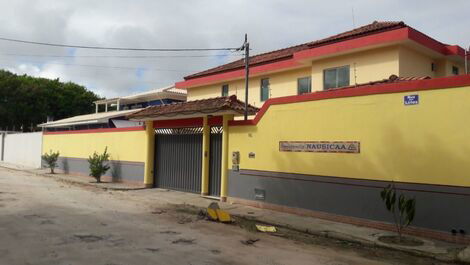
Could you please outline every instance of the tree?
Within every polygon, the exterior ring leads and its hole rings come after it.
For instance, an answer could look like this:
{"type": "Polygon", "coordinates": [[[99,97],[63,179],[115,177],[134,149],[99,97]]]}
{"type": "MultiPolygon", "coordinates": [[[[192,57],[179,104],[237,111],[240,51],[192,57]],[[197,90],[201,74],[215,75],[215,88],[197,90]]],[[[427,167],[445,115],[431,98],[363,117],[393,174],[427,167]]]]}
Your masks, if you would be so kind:
{"type": "Polygon", "coordinates": [[[403,193],[399,194],[397,201],[397,193],[394,183],[384,188],[381,192],[381,197],[385,204],[387,210],[392,213],[397,232],[399,236],[400,243],[402,239],[402,233],[403,229],[410,225],[414,218],[415,214],[416,201],[415,198],[406,198],[403,193]]]}
{"type": "Polygon", "coordinates": [[[92,154],[94,155],[89,156],[88,160],[90,171],[90,176],[91,176],[95,178],[97,183],[101,183],[101,176],[105,174],[110,168],[110,167],[107,162],[109,161],[109,157],[110,157],[109,153],[107,153],[107,146],[104,151],[104,153],[100,154],[99,155],[96,151],[92,154]]]}
{"type": "Polygon", "coordinates": [[[54,170],[57,166],[57,161],[60,154],[59,151],[55,152],[54,153],[51,149],[50,152],[43,155],[42,154],[42,158],[46,163],[50,169],[50,173],[53,174],[55,173],[54,170]]]}
{"type": "Polygon", "coordinates": [[[55,120],[94,112],[93,101],[100,99],[96,94],[77,84],[70,82],[65,83],[61,82],[57,79],[53,80],[49,79],[32,77],[25,75],[18,75],[0,69],[0,129],[31,131],[37,130],[37,125],[47,121],[47,117],[52,116],[55,120]]]}

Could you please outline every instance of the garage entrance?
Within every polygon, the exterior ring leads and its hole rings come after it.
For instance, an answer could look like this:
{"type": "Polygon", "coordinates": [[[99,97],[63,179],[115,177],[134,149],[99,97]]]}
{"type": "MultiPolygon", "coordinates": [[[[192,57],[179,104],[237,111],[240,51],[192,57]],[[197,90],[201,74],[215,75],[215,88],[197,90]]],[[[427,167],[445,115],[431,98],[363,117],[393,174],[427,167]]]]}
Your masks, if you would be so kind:
{"type": "Polygon", "coordinates": [[[203,127],[195,127],[193,128],[184,128],[156,129],[155,150],[155,176],[155,182],[156,187],[195,193],[201,193],[202,153],[202,136],[203,127]]]}
{"type": "Polygon", "coordinates": [[[222,134],[223,130],[221,126],[217,127],[211,127],[210,141],[210,145],[209,172],[209,196],[220,197],[221,177],[221,171],[222,149],[222,134]]]}
{"type": "MultiPolygon", "coordinates": [[[[182,191],[196,193],[201,192],[203,127],[193,127],[191,128],[178,128],[156,129],[155,150],[155,182],[156,187],[182,191]]],[[[209,196],[220,197],[221,173],[222,145],[222,133],[223,131],[221,126],[210,127],[209,183],[209,196]]]]}

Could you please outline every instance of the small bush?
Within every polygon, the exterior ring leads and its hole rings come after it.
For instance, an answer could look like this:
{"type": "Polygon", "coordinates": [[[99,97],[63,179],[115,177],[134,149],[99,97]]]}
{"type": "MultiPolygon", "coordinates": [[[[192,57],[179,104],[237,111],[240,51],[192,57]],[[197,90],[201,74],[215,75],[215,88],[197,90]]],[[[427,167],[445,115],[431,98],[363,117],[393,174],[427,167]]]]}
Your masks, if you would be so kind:
{"type": "Polygon", "coordinates": [[[104,153],[100,154],[99,155],[96,151],[92,154],[94,155],[89,156],[88,160],[90,171],[90,176],[91,176],[95,178],[97,183],[101,183],[101,176],[105,174],[110,168],[110,167],[107,162],[109,161],[109,157],[110,157],[109,153],[107,153],[107,146],[104,151],[104,153]]]}
{"type": "Polygon", "coordinates": [[[402,239],[402,232],[404,228],[411,224],[414,218],[415,214],[416,202],[415,198],[406,198],[404,194],[398,195],[398,201],[397,199],[397,192],[395,186],[392,184],[384,188],[380,194],[382,199],[385,204],[387,210],[393,214],[394,221],[398,235],[400,243],[402,239]]]}
{"type": "Polygon", "coordinates": [[[48,168],[50,168],[50,173],[53,174],[55,173],[54,170],[57,166],[57,161],[60,154],[59,151],[55,152],[54,153],[51,149],[50,152],[45,154],[41,156],[43,161],[47,164],[48,168]]]}

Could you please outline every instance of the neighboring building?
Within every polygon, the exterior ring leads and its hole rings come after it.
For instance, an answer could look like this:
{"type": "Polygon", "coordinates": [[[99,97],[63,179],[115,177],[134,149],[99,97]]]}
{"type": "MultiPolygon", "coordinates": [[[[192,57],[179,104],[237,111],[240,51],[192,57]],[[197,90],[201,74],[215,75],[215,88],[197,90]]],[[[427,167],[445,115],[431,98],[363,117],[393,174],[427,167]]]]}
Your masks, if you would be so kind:
{"type": "MultiPolygon", "coordinates": [[[[389,78],[392,74],[401,77],[428,76],[432,78],[464,74],[464,49],[458,46],[444,44],[416,30],[402,22],[375,22],[371,24],[323,39],[257,55],[250,57],[249,104],[259,107],[269,98],[274,98],[355,85],[389,78]]],[[[185,77],[184,81],[176,83],[176,87],[188,89],[188,101],[207,98],[231,95],[235,95],[244,101],[245,81],[244,60],[242,59],[185,77]]]]}
{"type": "Polygon", "coordinates": [[[100,100],[94,102],[96,106],[96,113],[76,116],[55,121],[51,121],[38,125],[48,131],[81,130],[88,129],[111,128],[121,128],[137,126],[143,126],[142,122],[138,122],[128,121],[125,116],[135,111],[149,106],[167,104],[175,102],[182,102],[186,100],[186,91],[183,89],[178,89],[173,86],[157,89],[118,98],[100,100]],[[104,106],[104,112],[99,112],[100,106],[104,106]]]}
{"type": "Polygon", "coordinates": [[[186,101],[186,89],[179,89],[172,86],[168,86],[170,87],[161,88],[148,91],[123,97],[117,98],[107,99],[96,101],[94,102],[96,106],[96,112],[98,113],[101,105],[105,106],[104,107],[104,111],[107,112],[111,110],[121,110],[140,109],[149,106],[168,104],[175,102],[181,102],[186,101]]]}

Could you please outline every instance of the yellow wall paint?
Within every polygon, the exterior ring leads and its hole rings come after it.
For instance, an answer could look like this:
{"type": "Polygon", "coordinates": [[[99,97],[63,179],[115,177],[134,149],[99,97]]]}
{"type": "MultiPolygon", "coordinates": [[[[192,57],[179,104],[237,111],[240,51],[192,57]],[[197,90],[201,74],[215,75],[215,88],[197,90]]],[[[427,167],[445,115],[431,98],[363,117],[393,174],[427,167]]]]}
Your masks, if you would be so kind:
{"type": "MultiPolygon", "coordinates": [[[[404,47],[400,47],[400,63],[399,76],[405,77],[418,76],[425,76],[436,77],[437,70],[440,66],[438,62],[430,57],[420,53],[417,51],[404,47]],[[431,63],[435,63],[436,67],[436,71],[432,71],[431,63]]],[[[444,77],[444,74],[440,75],[444,77]]]]}
{"type": "MultiPolygon", "coordinates": [[[[270,97],[280,97],[292,95],[297,95],[297,79],[299,78],[311,76],[311,71],[310,67],[304,67],[304,68],[281,72],[274,74],[250,78],[249,83],[249,103],[258,107],[261,107],[264,102],[260,102],[260,89],[261,79],[266,78],[270,78],[270,97]]],[[[220,97],[222,85],[227,84],[229,85],[229,95],[236,95],[240,100],[244,101],[245,95],[245,80],[237,80],[218,84],[188,89],[188,101],[193,100],[216,97],[220,97]]]]}
{"type": "MultiPolygon", "coordinates": [[[[323,90],[323,70],[334,67],[350,65],[350,79],[351,85],[355,83],[363,83],[387,78],[393,74],[398,74],[399,70],[398,62],[399,58],[399,49],[396,45],[392,47],[380,48],[367,51],[363,51],[348,55],[338,56],[326,59],[306,63],[305,67],[298,69],[274,73],[250,78],[249,87],[249,103],[260,108],[264,102],[260,102],[260,87],[261,79],[266,78],[270,78],[270,97],[280,97],[293,95],[297,95],[297,78],[312,76],[312,91],[323,90]]],[[[198,87],[188,88],[188,101],[221,96],[221,91],[222,85],[229,84],[229,95],[236,95],[239,99],[244,100],[244,92],[245,84],[243,79],[239,80],[217,83],[219,84],[198,87]]]]}
{"type": "Polygon", "coordinates": [[[323,90],[323,71],[326,69],[349,65],[350,67],[350,85],[365,83],[388,78],[393,74],[398,75],[399,69],[399,49],[396,45],[391,47],[379,48],[355,53],[347,55],[339,56],[312,62],[312,91],[318,91],[323,90]]]}
{"type": "Polygon", "coordinates": [[[470,100],[470,87],[414,92],[364,96],[278,105],[271,106],[256,126],[234,126],[230,128],[229,152],[240,151],[240,168],[246,169],[368,179],[451,185],[470,186],[470,163],[468,163],[470,126],[466,121],[470,115],[470,109],[467,104],[470,100]],[[279,141],[295,141],[305,141],[361,141],[361,154],[310,153],[304,152],[279,152],[279,141]],[[404,106],[403,95],[420,94],[420,105],[404,106]],[[255,152],[255,158],[248,158],[249,152],[255,152]]]}
{"type": "Polygon", "coordinates": [[[65,157],[82,158],[86,159],[95,151],[102,153],[107,145],[111,158],[111,160],[117,160],[137,162],[146,162],[146,134],[143,130],[141,131],[115,132],[97,133],[62,134],[52,134],[43,136],[43,153],[48,152],[50,150],[59,151],[61,157],[65,157]]]}

